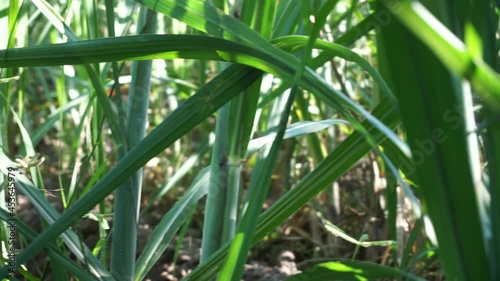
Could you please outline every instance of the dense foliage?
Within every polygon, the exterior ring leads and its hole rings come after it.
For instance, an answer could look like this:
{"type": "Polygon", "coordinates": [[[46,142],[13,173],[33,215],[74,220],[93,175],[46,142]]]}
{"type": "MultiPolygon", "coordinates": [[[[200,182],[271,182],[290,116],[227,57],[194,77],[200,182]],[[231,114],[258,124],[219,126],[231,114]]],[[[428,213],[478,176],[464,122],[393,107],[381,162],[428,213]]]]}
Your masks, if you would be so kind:
{"type": "Polygon", "coordinates": [[[115,0],[28,1],[11,0],[0,3],[0,186],[0,218],[5,222],[0,229],[3,254],[2,278],[34,280],[143,280],[160,261],[170,243],[177,240],[174,261],[190,226],[201,231],[200,264],[182,280],[241,280],[250,252],[259,253],[254,244],[288,236],[291,231],[306,239],[302,248],[283,243],[310,262],[289,280],[426,280],[499,280],[500,247],[500,75],[500,34],[498,1],[316,0],[248,1],[115,0]],[[89,242],[81,226],[89,218],[98,225],[96,241],[89,242]],[[140,225],[152,225],[145,244],[137,246],[140,225]],[[36,209],[35,222],[22,215],[27,200],[36,209]],[[357,213],[357,220],[345,219],[357,213]]]}

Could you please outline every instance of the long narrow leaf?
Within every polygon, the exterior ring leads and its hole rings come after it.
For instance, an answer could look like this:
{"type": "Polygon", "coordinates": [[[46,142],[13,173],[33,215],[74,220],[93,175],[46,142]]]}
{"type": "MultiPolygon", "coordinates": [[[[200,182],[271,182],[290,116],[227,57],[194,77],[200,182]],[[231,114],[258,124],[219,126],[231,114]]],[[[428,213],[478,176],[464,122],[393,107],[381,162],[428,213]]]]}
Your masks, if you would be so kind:
{"type": "Polygon", "coordinates": [[[301,273],[286,279],[286,281],[313,281],[336,280],[350,281],[375,280],[381,279],[386,280],[393,280],[399,278],[406,278],[406,280],[419,281],[424,281],[424,279],[397,269],[373,263],[356,261],[341,261],[339,262],[329,262],[320,264],[308,269],[301,273]]]}
{"type": "Polygon", "coordinates": [[[208,191],[208,183],[210,180],[209,168],[205,168],[199,172],[197,176],[182,197],[169,211],[162,219],[153,231],[141,254],[136,263],[136,271],[134,280],[138,281],[143,280],[147,273],[159,259],[176,232],[184,222],[188,214],[193,210],[194,210],[198,202],[208,191]]]}

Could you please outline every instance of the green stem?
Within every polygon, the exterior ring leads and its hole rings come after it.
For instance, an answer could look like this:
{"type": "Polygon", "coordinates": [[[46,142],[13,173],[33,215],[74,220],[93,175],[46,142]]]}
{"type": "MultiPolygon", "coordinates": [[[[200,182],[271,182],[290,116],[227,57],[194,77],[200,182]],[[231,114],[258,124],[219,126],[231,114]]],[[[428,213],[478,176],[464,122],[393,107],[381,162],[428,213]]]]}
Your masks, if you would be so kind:
{"type": "MultiPolygon", "coordinates": [[[[115,196],[115,205],[112,250],[111,269],[112,275],[118,280],[133,280],[135,272],[135,263],[137,236],[137,228],[141,190],[142,188],[142,168],[136,171],[129,179],[117,189],[115,196]]],[[[134,63],[132,71],[132,82],[128,105],[127,120],[126,126],[128,130],[127,143],[130,148],[138,144],[145,137],[145,126],[147,122],[147,112],[149,101],[152,61],[143,61],[134,63]]],[[[156,29],[156,13],[143,7],[141,10],[138,28],[138,32],[154,33],[156,29]]]]}

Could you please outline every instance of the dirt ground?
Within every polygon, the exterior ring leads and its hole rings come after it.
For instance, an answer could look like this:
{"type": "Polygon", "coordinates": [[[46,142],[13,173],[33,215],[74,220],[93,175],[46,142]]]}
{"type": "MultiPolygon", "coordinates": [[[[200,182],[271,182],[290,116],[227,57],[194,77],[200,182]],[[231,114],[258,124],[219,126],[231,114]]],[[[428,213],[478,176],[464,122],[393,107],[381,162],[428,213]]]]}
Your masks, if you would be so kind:
{"type": "MultiPolygon", "coordinates": [[[[327,234],[310,215],[312,208],[307,205],[286,223],[276,230],[273,237],[264,242],[260,242],[252,248],[245,270],[243,280],[283,280],[287,277],[295,274],[319,261],[326,261],[332,258],[349,258],[352,253],[353,247],[349,243],[327,234]]],[[[175,248],[178,242],[177,238],[172,241],[159,261],[151,270],[145,280],[179,280],[191,272],[199,263],[201,243],[202,215],[194,217],[186,236],[183,240],[175,262],[175,248]]],[[[357,235],[367,230],[366,224],[368,209],[366,192],[361,192],[361,188],[367,185],[370,177],[370,167],[362,163],[338,180],[342,188],[343,202],[356,202],[360,204],[343,204],[342,209],[342,214],[332,217],[338,225],[357,235]]],[[[145,245],[154,226],[158,223],[168,206],[154,206],[147,218],[141,219],[138,234],[138,256],[145,245]]],[[[38,231],[42,230],[38,213],[25,196],[19,195],[19,215],[22,220],[38,231]]],[[[79,227],[86,244],[92,249],[98,239],[99,232],[97,222],[89,219],[81,219],[79,227]]],[[[33,268],[43,268],[46,259],[43,255],[39,255],[27,265],[33,268]]],[[[51,192],[48,198],[59,212],[63,210],[56,192],[51,192]]],[[[383,252],[371,253],[362,250],[360,254],[367,258],[378,260],[383,252]]],[[[384,229],[382,224],[378,224],[374,228],[383,237],[384,229]]],[[[200,213],[204,209],[200,206],[200,213]]]]}

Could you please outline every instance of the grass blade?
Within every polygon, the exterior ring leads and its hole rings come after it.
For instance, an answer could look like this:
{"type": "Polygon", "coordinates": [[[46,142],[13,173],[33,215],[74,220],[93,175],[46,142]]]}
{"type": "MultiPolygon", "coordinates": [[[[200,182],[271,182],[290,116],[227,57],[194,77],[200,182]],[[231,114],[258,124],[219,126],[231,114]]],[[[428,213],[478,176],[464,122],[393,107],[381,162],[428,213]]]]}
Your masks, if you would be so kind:
{"type": "Polygon", "coordinates": [[[134,280],[139,281],[144,279],[147,273],[159,259],[174,235],[184,222],[187,217],[195,208],[200,199],[207,194],[210,178],[209,168],[205,168],[199,172],[197,176],[183,196],[169,211],[162,219],[153,232],[137,261],[136,266],[136,270],[134,280]]]}
{"type": "Polygon", "coordinates": [[[286,281],[312,281],[335,280],[353,281],[362,280],[375,280],[382,279],[387,280],[389,279],[394,280],[398,278],[407,278],[404,280],[421,281],[426,280],[416,276],[394,268],[373,263],[356,261],[341,261],[339,262],[333,262],[323,263],[308,269],[301,273],[286,279],[286,281]]]}

